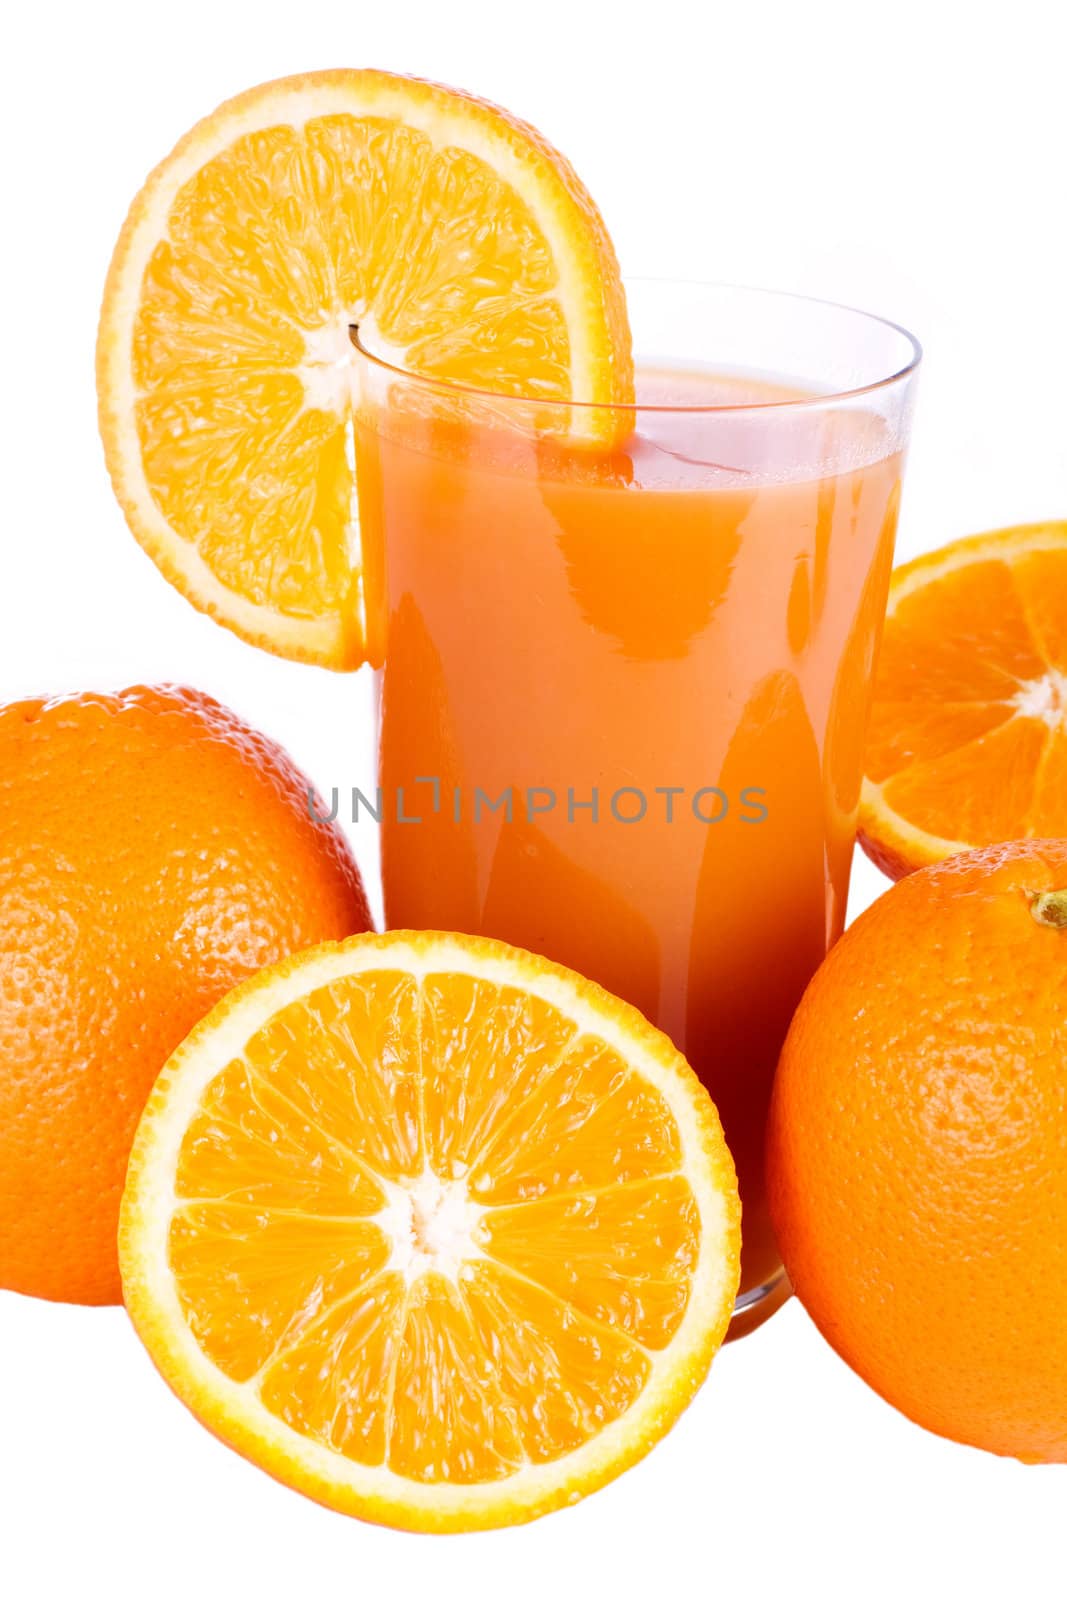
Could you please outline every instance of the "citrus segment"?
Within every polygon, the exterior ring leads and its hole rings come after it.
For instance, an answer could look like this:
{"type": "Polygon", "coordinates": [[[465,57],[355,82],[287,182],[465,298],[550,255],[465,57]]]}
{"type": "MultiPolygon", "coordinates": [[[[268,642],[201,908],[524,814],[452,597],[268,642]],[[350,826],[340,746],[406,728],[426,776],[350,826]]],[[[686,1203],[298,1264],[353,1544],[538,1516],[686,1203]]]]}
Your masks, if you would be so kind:
{"type": "Polygon", "coordinates": [[[867,853],[894,877],[968,848],[1021,837],[1046,837],[1067,833],[1067,787],[1067,523],[1047,523],[1008,529],[959,541],[903,567],[894,573],[868,736],[859,836],[867,853]]]}
{"type": "Polygon", "coordinates": [[[504,1205],[538,1199],[545,1195],[625,1183],[677,1168],[681,1156],[676,1119],[657,1091],[630,1067],[623,1054],[594,1037],[577,1039],[538,1093],[523,1100],[493,1143],[471,1163],[472,1191],[485,1203],[504,1205]]]}
{"type": "Polygon", "coordinates": [[[315,1440],[352,1462],[376,1467],[383,1461],[387,1446],[388,1407],[381,1403],[393,1386],[407,1301],[407,1288],[398,1273],[380,1274],[350,1298],[333,1303],[308,1329],[307,1338],[295,1338],[259,1372],[258,1389],[265,1410],[300,1438],[315,1440]],[[323,1349],[331,1351],[331,1361],[323,1363],[323,1349]]]}
{"type": "Polygon", "coordinates": [[[1034,838],[1063,837],[1066,827],[1064,798],[1067,794],[1067,731],[1060,731],[1047,741],[1044,753],[1037,770],[1033,804],[1028,816],[1027,831],[1034,838]]]}
{"type": "Polygon", "coordinates": [[[531,1278],[597,1321],[620,1329],[652,1350],[668,1344],[684,1314],[690,1276],[699,1252],[700,1216],[685,1180],[672,1174],[645,1184],[634,1183],[570,1197],[555,1196],[540,1203],[498,1208],[485,1218],[483,1247],[487,1254],[531,1278]]]}
{"type": "Polygon", "coordinates": [[[334,1139],[343,1131],[342,1147],[373,1172],[394,1179],[416,1176],[423,1165],[418,1052],[410,1049],[410,1040],[417,1035],[419,1001],[417,985],[409,974],[387,970],[373,973],[358,983],[324,986],[274,1015],[246,1041],[244,1055],[254,1074],[287,1100],[299,1128],[307,1122],[334,1139]],[[303,1070],[310,1051],[317,1068],[312,1075],[303,1070]]]}
{"type": "Polygon", "coordinates": [[[152,1355],[175,1389],[208,1425],[274,1474],[340,1510],[405,1527],[471,1528],[522,1520],[587,1493],[649,1448],[688,1401],[725,1332],[738,1279],[739,1214],[733,1170],[712,1104],[678,1053],[636,1012],[559,967],[492,941],[433,934],[393,934],[316,948],[252,979],[205,1019],[164,1070],[141,1123],[123,1203],[121,1249],[127,1306],[152,1355]]]}
{"type": "Polygon", "coordinates": [[[616,260],[600,215],[568,164],[535,130],[486,102],[418,80],[355,70],[317,73],[267,84],[224,104],[183,139],[135,199],[114,256],[105,292],[97,352],[101,430],[116,492],[138,539],[187,598],[248,639],[278,652],[340,668],[357,666],[367,652],[361,598],[353,411],[357,366],[351,332],[374,354],[411,372],[533,400],[592,402],[592,411],[545,408],[546,426],[597,433],[609,426],[606,405],[631,402],[633,378],[624,300],[616,260]]]}
{"type": "Polygon", "coordinates": [[[227,1201],[254,1206],[265,1203],[276,1190],[279,1174],[283,1171],[287,1191],[295,1206],[360,1217],[380,1208],[383,1192],[351,1152],[337,1146],[317,1123],[302,1115],[293,1102],[274,1091],[264,1077],[253,1073],[246,1059],[231,1062],[210,1084],[180,1150],[174,1178],[177,1197],[227,1201]]]}
{"type": "Polygon", "coordinates": [[[429,974],[421,984],[422,1078],[423,1127],[428,1162],[436,1171],[463,1172],[490,1144],[528,1096],[538,1096],[577,1032],[576,1024],[552,1006],[520,988],[504,986],[461,973],[429,974]]]}
{"type": "Polygon", "coordinates": [[[170,1226],[168,1249],[183,1314],[199,1342],[220,1370],[241,1383],[255,1376],[279,1349],[298,1340],[301,1327],[320,1300],[329,1304],[353,1294],[386,1265],[388,1250],[382,1231],[372,1223],[237,1205],[204,1203],[179,1207],[170,1226]],[[220,1307],[218,1274],[223,1262],[226,1270],[226,1305],[220,1307]]]}
{"type": "Polygon", "coordinates": [[[1027,553],[1021,553],[1012,564],[1012,576],[1026,613],[1027,621],[1042,657],[1061,673],[1067,672],[1067,550],[1057,542],[1047,549],[1037,548],[1027,553]]]}
{"type": "Polygon", "coordinates": [[[1024,834],[1037,770],[1047,743],[1047,732],[1032,719],[1016,716],[985,734],[931,761],[912,764],[883,785],[883,799],[905,817],[921,818],[923,829],[935,837],[965,841],[979,839],[983,843],[1008,839],[1024,834]]]}

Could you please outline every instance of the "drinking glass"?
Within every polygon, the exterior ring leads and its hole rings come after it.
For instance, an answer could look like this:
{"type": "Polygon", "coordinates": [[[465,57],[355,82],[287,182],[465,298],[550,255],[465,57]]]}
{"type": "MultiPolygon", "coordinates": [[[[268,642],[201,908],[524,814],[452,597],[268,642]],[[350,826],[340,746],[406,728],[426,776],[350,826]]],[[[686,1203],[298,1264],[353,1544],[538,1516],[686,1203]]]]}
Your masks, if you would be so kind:
{"type": "Polygon", "coordinates": [[[637,403],[629,407],[584,406],[486,393],[407,374],[359,343],[356,437],[369,637],[380,659],[379,739],[384,904],[388,926],[448,929],[499,937],[562,962],[632,1003],[675,1040],[715,1099],[738,1170],[743,1212],[743,1274],[732,1333],[748,1331],[788,1295],[764,1192],[763,1132],[776,1058],[800,995],[844,923],[868,703],[890,572],[919,349],[903,328],[853,309],[766,291],[687,283],[637,282],[627,286],[638,366],[637,403]]]}

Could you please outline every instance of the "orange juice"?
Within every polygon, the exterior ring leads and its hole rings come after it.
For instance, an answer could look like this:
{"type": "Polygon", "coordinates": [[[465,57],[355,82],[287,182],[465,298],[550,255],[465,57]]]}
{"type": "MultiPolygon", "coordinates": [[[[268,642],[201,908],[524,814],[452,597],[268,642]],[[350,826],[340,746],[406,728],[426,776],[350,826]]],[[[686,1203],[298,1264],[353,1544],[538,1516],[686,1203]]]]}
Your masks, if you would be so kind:
{"type": "Polygon", "coordinates": [[[739,1172],[743,1204],[743,1292],[771,1282],[779,1265],[763,1194],[763,1133],[772,1073],[793,1008],[844,919],[868,693],[892,556],[902,456],[878,416],[861,405],[823,406],[765,380],[663,370],[641,373],[632,434],[607,457],[492,424],[396,413],[386,425],[365,415],[357,426],[364,546],[385,640],[380,712],[384,898],[388,925],[486,932],[557,959],[629,1000],[676,1040],[716,1100],[739,1172]]]}

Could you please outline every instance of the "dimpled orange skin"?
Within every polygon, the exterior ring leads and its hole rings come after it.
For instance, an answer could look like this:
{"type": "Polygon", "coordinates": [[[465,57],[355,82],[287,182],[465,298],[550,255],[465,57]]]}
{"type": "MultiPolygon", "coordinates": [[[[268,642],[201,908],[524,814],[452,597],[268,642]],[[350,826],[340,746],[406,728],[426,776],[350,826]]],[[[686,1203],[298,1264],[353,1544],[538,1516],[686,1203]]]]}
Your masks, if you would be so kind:
{"type": "Polygon", "coordinates": [[[903,879],[858,919],[833,950],[804,995],[783,1049],[767,1131],[769,1195],[780,1248],[798,1296],[833,1347],[884,1398],[921,1425],[952,1439],[1031,1462],[1067,1462],[1067,928],[1054,925],[1067,903],[1056,901],[1043,922],[1041,896],[1067,889],[1067,841],[1030,841],[969,852],[903,879]]]}
{"type": "Polygon", "coordinates": [[[0,1287],[52,1299],[100,1305],[121,1300],[115,1232],[129,1151],[144,1102],[161,1067],[192,1026],[240,980],[305,945],[366,930],[371,924],[358,869],[339,829],[310,821],[306,780],[282,750],[217,702],[192,689],[135,687],[118,694],[27,700],[0,708],[0,1287]]]}

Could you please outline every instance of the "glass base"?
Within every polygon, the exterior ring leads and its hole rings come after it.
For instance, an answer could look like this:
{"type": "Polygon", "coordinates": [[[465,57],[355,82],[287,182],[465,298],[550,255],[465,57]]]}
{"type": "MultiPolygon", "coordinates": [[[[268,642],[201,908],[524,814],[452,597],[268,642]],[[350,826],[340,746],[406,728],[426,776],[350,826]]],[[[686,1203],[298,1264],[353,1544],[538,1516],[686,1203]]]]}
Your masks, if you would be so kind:
{"type": "Polygon", "coordinates": [[[738,1296],[725,1341],[730,1342],[748,1334],[768,1320],[792,1294],[792,1287],[783,1266],[773,1277],[762,1284],[746,1291],[738,1296]]]}

